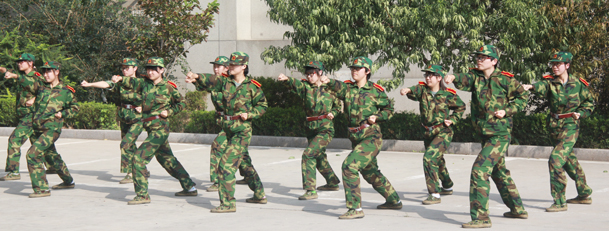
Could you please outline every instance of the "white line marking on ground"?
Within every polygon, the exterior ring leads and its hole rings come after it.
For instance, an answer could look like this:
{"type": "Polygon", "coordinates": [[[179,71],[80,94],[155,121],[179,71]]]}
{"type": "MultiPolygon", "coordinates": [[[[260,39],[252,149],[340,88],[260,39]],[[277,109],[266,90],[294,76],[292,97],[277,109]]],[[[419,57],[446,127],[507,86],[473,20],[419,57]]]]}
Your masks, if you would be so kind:
{"type": "Polygon", "coordinates": [[[89,140],[87,141],[74,142],[64,143],[55,143],[55,146],[65,145],[76,144],[87,143],[100,141],[98,140],[89,140]]]}
{"type": "Polygon", "coordinates": [[[106,161],[112,160],[116,160],[121,158],[111,158],[109,159],[102,159],[90,161],[85,162],[73,163],[69,163],[68,166],[72,166],[77,165],[87,164],[106,161]]]}
{"type": "Polygon", "coordinates": [[[268,163],[263,166],[267,166],[272,165],[285,163],[297,161],[301,161],[301,159],[299,158],[297,159],[293,159],[281,161],[269,163],[268,163]]]}
{"type": "Polygon", "coordinates": [[[182,152],[190,151],[195,150],[204,149],[201,147],[199,148],[194,148],[181,150],[173,151],[173,153],[182,152]]]}

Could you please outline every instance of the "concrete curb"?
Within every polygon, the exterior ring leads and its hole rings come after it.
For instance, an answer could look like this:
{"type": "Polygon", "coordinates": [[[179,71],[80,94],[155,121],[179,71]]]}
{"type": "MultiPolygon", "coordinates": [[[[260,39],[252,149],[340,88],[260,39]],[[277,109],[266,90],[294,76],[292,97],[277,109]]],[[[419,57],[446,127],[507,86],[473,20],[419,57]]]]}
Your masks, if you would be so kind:
{"type": "MultiPolygon", "coordinates": [[[[288,147],[295,147],[304,148],[308,145],[306,138],[302,137],[255,136],[252,136],[251,146],[288,147]]],[[[111,140],[120,140],[120,131],[116,130],[96,130],[74,129],[63,129],[60,137],[69,138],[111,140]]],[[[548,146],[509,145],[508,156],[512,157],[535,158],[548,158],[553,148],[548,146]]],[[[410,152],[425,152],[423,141],[395,140],[384,140],[382,150],[387,151],[410,152]]],[[[169,137],[169,142],[178,143],[212,144],[217,134],[176,133],[171,133],[169,137]]],[[[605,149],[593,149],[575,148],[574,150],[579,160],[598,161],[609,161],[609,150],[605,149]]],[[[477,155],[481,149],[480,143],[465,143],[453,142],[446,153],[454,154],[477,155]]],[[[334,138],[327,148],[331,149],[351,149],[351,143],[349,139],[341,138],[334,138]]],[[[15,127],[0,127],[0,136],[10,136],[15,127]]],[[[137,139],[142,142],[146,137],[145,132],[137,139]]]]}

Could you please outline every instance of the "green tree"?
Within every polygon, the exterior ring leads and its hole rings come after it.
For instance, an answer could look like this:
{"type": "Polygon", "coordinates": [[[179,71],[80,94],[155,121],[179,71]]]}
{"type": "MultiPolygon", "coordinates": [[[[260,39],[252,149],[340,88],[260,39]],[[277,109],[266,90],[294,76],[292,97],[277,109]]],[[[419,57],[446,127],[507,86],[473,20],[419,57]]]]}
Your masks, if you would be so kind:
{"type": "Polygon", "coordinates": [[[383,83],[388,89],[397,88],[411,65],[440,64],[457,72],[464,72],[472,62],[469,53],[485,44],[495,44],[503,53],[500,68],[517,73],[517,79],[527,82],[547,68],[547,64],[538,62],[545,56],[539,43],[539,36],[545,32],[543,26],[548,22],[538,11],[544,1],[536,0],[507,0],[503,1],[473,0],[345,0],[265,0],[270,8],[268,13],[272,21],[292,26],[294,31],[284,32],[284,37],[292,40],[291,44],[283,47],[269,46],[261,56],[266,63],[276,63],[284,61],[287,68],[300,69],[303,62],[313,59],[323,61],[329,72],[335,71],[348,63],[351,58],[361,55],[376,57],[374,69],[387,65],[394,68],[392,81],[383,83]]]}

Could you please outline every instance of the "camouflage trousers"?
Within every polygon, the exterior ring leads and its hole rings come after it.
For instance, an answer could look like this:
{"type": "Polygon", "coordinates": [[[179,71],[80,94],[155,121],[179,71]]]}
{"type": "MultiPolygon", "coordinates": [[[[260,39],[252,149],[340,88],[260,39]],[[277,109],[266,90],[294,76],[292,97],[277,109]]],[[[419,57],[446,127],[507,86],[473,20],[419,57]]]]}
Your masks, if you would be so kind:
{"type": "MultiPolygon", "coordinates": [[[[228,144],[225,130],[221,130],[216,137],[213,142],[211,146],[210,159],[210,181],[214,184],[218,184],[218,168],[220,161],[222,157],[222,153],[221,150],[224,150],[228,144]]],[[[246,167],[243,161],[239,166],[239,172],[241,176],[245,176],[244,172],[246,167]]]]}
{"type": "Polygon", "coordinates": [[[168,142],[169,130],[166,119],[157,119],[143,124],[148,134],[147,138],[145,140],[135,152],[133,159],[133,179],[135,191],[138,198],[149,198],[148,189],[148,178],[150,177],[150,173],[147,169],[146,165],[150,162],[153,156],[154,156],[164,169],[173,177],[178,179],[183,189],[188,190],[196,185],[192,180],[187,172],[174,155],[168,142]]]}
{"type": "Polygon", "coordinates": [[[585,197],[592,195],[592,189],[587,184],[585,174],[576,156],[573,152],[573,147],[577,140],[579,133],[579,127],[575,124],[571,125],[566,125],[552,131],[552,138],[555,145],[549,158],[549,165],[551,194],[555,204],[560,205],[566,204],[566,199],[565,195],[567,180],[565,174],[565,170],[571,179],[575,180],[578,196],[585,197]]]}
{"type": "Polygon", "coordinates": [[[470,213],[472,220],[490,220],[488,211],[489,205],[489,196],[490,188],[489,175],[493,180],[497,187],[503,202],[508,207],[515,213],[522,213],[525,211],[518,191],[514,182],[511,177],[510,172],[506,167],[505,162],[505,153],[507,152],[511,137],[510,135],[500,135],[496,136],[482,136],[482,149],[473,164],[470,181],[470,213]]]}
{"type": "Polygon", "coordinates": [[[121,152],[121,160],[120,173],[132,173],[133,171],[132,167],[133,159],[134,154],[137,148],[136,142],[139,136],[143,131],[143,123],[140,121],[130,124],[120,120],[121,138],[120,148],[121,152]]]}
{"type": "Polygon", "coordinates": [[[316,190],[316,169],[319,171],[329,185],[338,185],[340,181],[333,170],[327,159],[326,148],[333,138],[334,132],[333,128],[331,129],[324,129],[319,132],[315,131],[308,131],[307,139],[309,144],[303,153],[301,162],[302,176],[303,189],[308,190],[316,190]]]}
{"type": "Polygon", "coordinates": [[[36,129],[30,138],[33,142],[33,143],[26,155],[28,165],[28,169],[32,183],[32,187],[35,193],[39,193],[42,191],[48,191],[49,189],[48,182],[46,176],[46,172],[43,165],[44,161],[53,166],[57,173],[64,183],[72,183],[73,179],[65,163],[57,151],[54,144],[59,137],[61,130],[57,129],[51,129],[41,128],[40,130],[36,129]]]}
{"type": "Polygon", "coordinates": [[[250,156],[247,150],[251,140],[252,132],[251,126],[248,122],[244,122],[238,131],[232,131],[226,128],[227,146],[219,152],[223,153],[218,166],[218,187],[219,198],[222,205],[232,207],[236,206],[236,200],[234,196],[235,190],[235,185],[236,181],[235,176],[238,167],[242,165],[244,166],[244,175],[249,187],[254,193],[254,197],[259,198],[265,197],[265,194],[263,186],[259,176],[254,167],[250,156]]]}
{"type": "Polygon", "coordinates": [[[447,149],[449,147],[453,137],[453,131],[449,128],[443,128],[438,134],[425,137],[424,142],[426,150],[423,157],[423,165],[427,188],[429,194],[438,193],[441,191],[440,185],[438,181],[442,181],[442,188],[451,188],[454,184],[449,175],[443,155],[447,149]]]}
{"type": "Polygon", "coordinates": [[[363,178],[379,193],[385,198],[387,202],[396,203],[400,200],[397,193],[387,178],[383,175],[379,169],[376,158],[382,146],[382,134],[378,125],[374,125],[356,133],[350,133],[350,139],[352,143],[352,152],[347,156],[342,165],[343,183],[345,189],[346,207],[350,209],[354,209],[361,208],[361,190],[359,173],[361,172],[363,178]]]}
{"type": "MultiPolygon", "coordinates": [[[[17,125],[11,134],[8,140],[7,157],[6,163],[5,172],[19,173],[21,152],[21,147],[25,142],[32,134],[32,118],[33,114],[30,113],[23,117],[20,118],[17,125]]],[[[32,140],[29,141],[32,143],[32,140]]]]}

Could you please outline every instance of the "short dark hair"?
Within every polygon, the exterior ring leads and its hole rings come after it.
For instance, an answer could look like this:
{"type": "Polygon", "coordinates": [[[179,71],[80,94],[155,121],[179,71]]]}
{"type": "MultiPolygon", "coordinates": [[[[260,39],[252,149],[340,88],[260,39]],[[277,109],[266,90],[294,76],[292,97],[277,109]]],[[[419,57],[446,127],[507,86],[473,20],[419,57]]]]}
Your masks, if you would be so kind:
{"type": "Polygon", "coordinates": [[[367,71],[370,71],[370,73],[367,74],[367,80],[370,80],[371,76],[371,73],[370,69],[369,69],[365,67],[364,67],[367,73],[367,71]]]}
{"type": "Polygon", "coordinates": [[[247,76],[249,73],[249,65],[246,65],[246,67],[244,71],[244,76],[247,76]]]}
{"type": "Polygon", "coordinates": [[[305,75],[312,74],[312,73],[316,73],[321,76],[322,74],[322,70],[321,70],[317,68],[309,67],[305,67],[305,75]]]}

